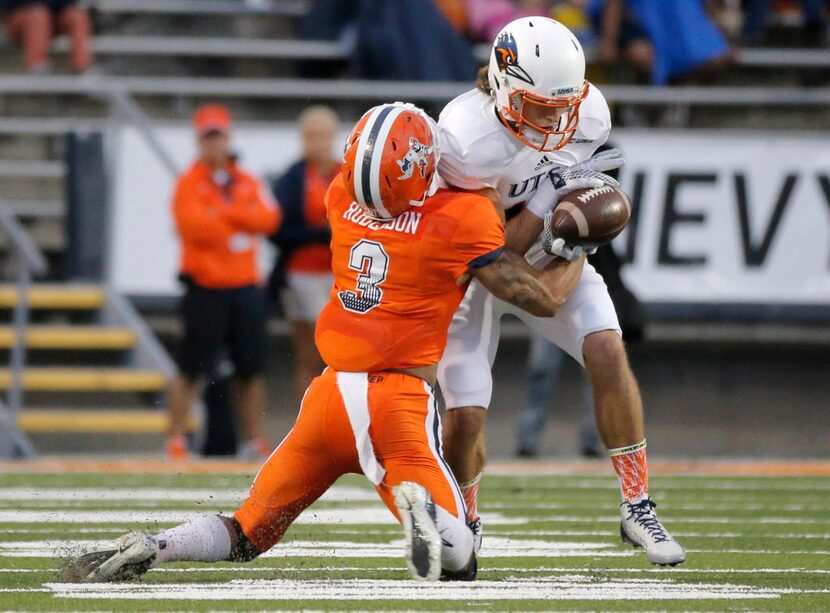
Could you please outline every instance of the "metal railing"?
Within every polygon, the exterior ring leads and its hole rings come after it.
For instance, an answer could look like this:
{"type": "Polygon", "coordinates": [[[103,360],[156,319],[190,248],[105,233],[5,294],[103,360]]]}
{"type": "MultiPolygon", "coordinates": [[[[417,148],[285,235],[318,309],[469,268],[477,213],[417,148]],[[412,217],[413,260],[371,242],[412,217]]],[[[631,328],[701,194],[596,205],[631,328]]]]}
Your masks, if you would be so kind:
{"type": "Polygon", "coordinates": [[[27,335],[29,316],[29,292],[33,276],[41,276],[47,272],[47,260],[8,206],[0,202],[0,226],[7,235],[15,263],[16,273],[17,299],[14,309],[13,320],[14,340],[11,350],[9,364],[11,381],[9,387],[6,407],[0,405],[0,420],[3,424],[11,454],[29,457],[35,454],[34,448],[16,423],[23,402],[24,386],[23,376],[26,359],[27,335]]]}
{"type": "Polygon", "coordinates": [[[240,0],[142,0],[91,0],[90,4],[103,13],[116,14],[120,13],[131,14],[154,14],[171,15],[169,14],[232,16],[257,15],[277,15],[293,17],[303,16],[308,11],[310,4],[309,0],[260,0],[256,2],[247,2],[240,0]]]}
{"type": "MultiPolygon", "coordinates": [[[[0,76],[0,94],[52,94],[109,97],[123,93],[133,96],[153,96],[272,99],[283,100],[306,100],[310,99],[367,101],[380,100],[407,100],[445,102],[472,88],[472,83],[437,81],[371,81],[352,79],[288,79],[191,77],[116,77],[93,75],[83,78],[64,76],[0,76]]],[[[601,85],[602,92],[609,102],[655,106],[670,104],[683,104],[695,106],[736,106],[741,107],[778,106],[793,108],[830,105],[830,87],[799,87],[675,86],[601,85]]]]}
{"type": "MultiPolygon", "coordinates": [[[[134,96],[150,96],[244,98],[299,100],[317,99],[362,101],[379,100],[404,100],[446,102],[473,86],[468,82],[378,81],[343,79],[336,80],[281,78],[144,77],[5,76],[0,78],[0,94],[55,94],[109,97],[121,92],[134,96]]],[[[670,104],[682,104],[694,106],[770,106],[805,107],[830,105],[830,87],[786,88],[728,86],[669,86],[601,85],[603,95],[611,102],[655,106],[670,104]]]]}

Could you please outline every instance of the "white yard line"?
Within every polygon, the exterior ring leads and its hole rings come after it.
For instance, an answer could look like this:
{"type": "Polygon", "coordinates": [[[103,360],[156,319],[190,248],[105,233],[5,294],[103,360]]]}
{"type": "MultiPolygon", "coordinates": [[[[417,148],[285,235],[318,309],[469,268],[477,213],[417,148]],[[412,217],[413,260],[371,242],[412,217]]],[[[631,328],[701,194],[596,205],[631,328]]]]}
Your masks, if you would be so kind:
{"type": "MultiPolygon", "coordinates": [[[[342,565],[334,566],[266,566],[261,563],[233,567],[208,564],[190,567],[161,567],[150,570],[150,574],[225,573],[229,572],[242,573],[250,573],[329,572],[334,570],[345,572],[385,572],[406,571],[402,561],[399,566],[379,566],[375,567],[342,565]]],[[[662,568],[651,566],[640,568],[591,568],[589,573],[626,574],[719,574],[777,574],[830,575],[830,570],[824,569],[789,568],[754,568],[750,569],[716,568],[703,569],[679,567],[671,568],[662,568]]],[[[500,572],[507,572],[523,574],[550,573],[573,573],[581,571],[573,567],[533,566],[511,567],[488,566],[482,569],[481,573],[500,572]]],[[[29,573],[56,572],[58,568],[44,568],[40,569],[0,569],[0,573],[29,573]]]]}
{"type": "Polygon", "coordinates": [[[44,586],[51,589],[56,597],[85,599],[172,600],[210,601],[215,600],[344,600],[349,601],[372,600],[436,601],[459,600],[465,601],[520,600],[616,601],[625,600],[775,599],[786,593],[798,593],[789,589],[772,589],[730,584],[683,584],[667,579],[599,580],[581,574],[561,577],[533,578],[525,580],[479,581],[474,584],[456,583],[435,584],[401,580],[334,579],[318,580],[237,580],[225,583],[167,584],[79,584],[49,583],[44,586]]]}
{"type": "MultiPolygon", "coordinates": [[[[827,511],[827,504],[819,502],[815,504],[783,504],[772,502],[768,504],[754,503],[742,503],[737,501],[733,504],[678,503],[672,502],[666,502],[666,506],[670,508],[672,512],[684,511],[731,512],[771,511],[778,512],[804,512],[827,511]]],[[[560,510],[564,509],[573,511],[583,509],[590,511],[596,509],[598,505],[583,503],[567,503],[545,502],[532,503],[519,501],[513,502],[481,502],[482,507],[489,510],[515,510],[519,511],[528,509],[539,510],[560,510]]]]}
{"type": "MultiPolygon", "coordinates": [[[[611,528],[604,530],[531,530],[513,531],[488,525],[486,534],[495,536],[521,538],[547,536],[615,538],[618,533],[617,529],[611,528]]],[[[817,539],[830,540],[830,533],[778,533],[772,534],[766,533],[760,534],[732,532],[693,532],[672,530],[672,534],[676,537],[701,538],[737,538],[760,537],[767,539],[817,539]]],[[[396,526],[385,530],[367,529],[330,529],[329,534],[356,536],[387,536],[394,535],[396,526]]],[[[54,529],[50,530],[46,529],[40,530],[35,529],[32,533],[55,533],[54,529]]],[[[10,529],[8,533],[27,533],[29,530],[18,530],[10,529]]],[[[0,528],[0,534],[7,532],[0,528]]],[[[100,532],[110,531],[101,528],[100,532]]],[[[95,528],[88,531],[95,532],[95,528]]]]}
{"type": "MultiPolygon", "coordinates": [[[[792,533],[764,534],[758,535],[734,532],[692,532],[671,530],[672,534],[676,537],[693,538],[746,538],[758,536],[767,539],[830,539],[830,533],[808,533],[802,534],[792,533]]],[[[506,537],[519,537],[517,538],[544,536],[591,537],[607,538],[611,536],[616,536],[618,530],[598,530],[594,531],[588,530],[529,530],[518,532],[512,532],[508,530],[495,529],[488,530],[488,534],[506,537]]],[[[342,530],[339,534],[365,534],[367,533],[357,530],[342,530]]],[[[388,534],[382,531],[377,534],[388,534]]]]}
{"type": "MultiPolygon", "coordinates": [[[[126,510],[113,511],[109,510],[96,511],[72,510],[0,510],[0,523],[22,523],[45,524],[49,523],[110,524],[138,524],[179,523],[208,514],[204,511],[126,510]]],[[[370,507],[350,508],[312,508],[302,513],[294,523],[315,525],[320,524],[330,525],[397,524],[395,517],[384,507],[379,505],[370,507]]],[[[527,523],[528,518],[509,518],[497,513],[485,513],[484,516],[489,525],[521,525],[527,523]]]]}
{"type": "MultiPolygon", "coordinates": [[[[101,511],[146,510],[169,510],[171,506],[186,506],[197,505],[209,509],[234,509],[244,500],[244,496],[218,495],[211,498],[206,497],[180,498],[143,498],[142,492],[137,491],[132,499],[120,496],[97,500],[88,493],[79,498],[42,497],[35,499],[12,498],[4,499],[0,495],[0,513],[17,510],[22,506],[28,511],[42,511],[83,510],[100,506],[101,511]]],[[[665,503],[669,513],[696,512],[702,511],[734,514],[733,519],[753,520],[757,518],[746,513],[813,513],[827,511],[827,503],[783,505],[771,503],[767,505],[747,503],[730,505],[720,504],[685,504],[665,503]]],[[[482,504],[484,510],[511,513],[533,511],[583,511],[589,516],[599,509],[607,510],[609,505],[558,503],[499,502],[482,504]]],[[[374,495],[362,498],[338,499],[324,497],[316,508],[324,509],[330,508],[327,503],[350,503],[353,508],[366,508],[379,503],[378,497],[374,495]]]]}
{"type": "MultiPolygon", "coordinates": [[[[177,523],[207,514],[203,511],[103,510],[99,511],[69,510],[0,510],[0,523],[102,523],[148,524],[159,523],[177,523]]],[[[301,514],[296,523],[301,524],[394,524],[395,520],[386,508],[379,506],[356,508],[312,508],[301,514]]],[[[738,518],[730,517],[689,517],[666,514],[661,517],[668,523],[707,524],[732,524],[744,522],[758,524],[822,525],[830,525],[830,519],[788,517],[738,518]]],[[[523,525],[533,521],[568,523],[619,523],[619,516],[613,515],[606,516],[560,515],[553,514],[527,517],[511,517],[496,513],[484,512],[482,517],[486,525],[523,525]]]]}
{"type": "MultiPolygon", "coordinates": [[[[554,542],[535,540],[521,540],[493,537],[488,539],[486,556],[490,558],[511,557],[628,557],[635,554],[629,549],[621,549],[614,545],[603,543],[565,542],[554,542]]],[[[282,558],[292,556],[322,558],[403,558],[405,541],[397,539],[386,543],[362,543],[347,541],[316,541],[294,540],[279,544],[260,557],[264,558],[282,558]]],[[[46,540],[38,541],[0,542],[0,557],[24,557],[28,558],[61,557],[107,547],[111,541],[77,540],[46,540]]]]}
{"type": "MultiPolygon", "coordinates": [[[[0,488],[0,501],[54,501],[59,502],[76,501],[124,501],[137,500],[169,502],[180,501],[194,501],[207,503],[222,502],[241,503],[247,495],[247,490],[209,489],[151,488],[97,488],[89,487],[67,488],[0,488]]],[[[374,490],[356,487],[333,486],[319,499],[324,501],[343,502],[368,501],[377,502],[379,498],[374,490]]]]}
{"type": "MultiPolygon", "coordinates": [[[[768,482],[753,482],[747,479],[735,480],[725,480],[715,477],[701,477],[699,481],[686,477],[660,476],[653,476],[653,492],[678,490],[694,492],[709,491],[757,491],[767,494],[780,491],[826,492],[830,490],[830,484],[828,478],[821,478],[821,483],[803,483],[793,477],[770,477],[768,482]]],[[[613,489],[618,487],[616,479],[603,477],[598,477],[594,480],[567,481],[567,477],[553,480],[553,483],[547,483],[543,480],[536,480],[537,476],[545,477],[554,475],[519,475],[513,473],[503,475],[532,481],[526,486],[535,490],[553,490],[559,493],[571,489],[597,490],[606,487],[613,489]]],[[[501,474],[488,471],[484,479],[485,485],[488,474],[497,476],[501,474]]]]}
{"type": "Polygon", "coordinates": [[[823,556],[830,555],[830,551],[822,550],[790,550],[786,549],[768,550],[724,548],[725,549],[685,549],[689,553],[717,553],[722,554],[726,553],[731,554],[766,555],[780,555],[784,554],[791,555],[819,555],[823,556]]]}
{"type": "MultiPolygon", "coordinates": [[[[533,557],[549,558],[574,557],[627,557],[639,555],[634,549],[607,542],[566,542],[504,538],[493,535],[488,537],[481,557],[486,559],[510,557],[528,558],[533,557]]],[[[292,540],[279,544],[261,557],[366,558],[397,558],[403,556],[404,540],[397,539],[379,543],[337,541],[292,540]]],[[[38,541],[0,542],[0,557],[30,558],[59,557],[107,547],[111,541],[99,540],[46,540],[38,541]]],[[[830,555],[830,551],[820,550],[766,550],[732,548],[728,549],[689,549],[689,553],[706,554],[781,555],[825,556],[830,555]]]]}

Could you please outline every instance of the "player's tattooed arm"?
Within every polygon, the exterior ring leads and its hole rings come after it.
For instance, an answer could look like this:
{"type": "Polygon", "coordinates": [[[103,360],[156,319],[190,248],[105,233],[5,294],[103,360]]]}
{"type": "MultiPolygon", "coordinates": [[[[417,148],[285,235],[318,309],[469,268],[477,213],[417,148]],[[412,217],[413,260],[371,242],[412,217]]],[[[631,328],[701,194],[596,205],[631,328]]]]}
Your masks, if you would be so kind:
{"type": "Polygon", "coordinates": [[[543,230],[543,219],[525,209],[507,222],[505,228],[506,248],[510,251],[520,255],[524,255],[536,241],[539,237],[543,230]]]}
{"type": "Polygon", "coordinates": [[[485,197],[490,200],[505,226],[506,249],[519,255],[524,255],[539,237],[543,229],[543,219],[526,210],[522,211],[510,220],[506,220],[499,192],[493,188],[484,188],[477,190],[464,190],[454,187],[452,189],[474,193],[485,197]]]}
{"type": "MultiPolygon", "coordinates": [[[[496,260],[485,266],[471,270],[471,274],[481,282],[483,286],[495,296],[526,311],[534,316],[545,317],[552,317],[573,289],[570,278],[572,274],[567,266],[560,266],[542,271],[537,270],[528,265],[522,258],[508,251],[504,251],[496,260]]],[[[581,264],[575,261],[574,266],[581,270],[581,264]]]]}
{"type": "Polygon", "coordinates": [[[569,261],[558,257],[544,268],[538,279],[551,293],[557,308],[561,307],[574,291],[582,274],[587,255],[583,253],[576,261],[569,261]]]}

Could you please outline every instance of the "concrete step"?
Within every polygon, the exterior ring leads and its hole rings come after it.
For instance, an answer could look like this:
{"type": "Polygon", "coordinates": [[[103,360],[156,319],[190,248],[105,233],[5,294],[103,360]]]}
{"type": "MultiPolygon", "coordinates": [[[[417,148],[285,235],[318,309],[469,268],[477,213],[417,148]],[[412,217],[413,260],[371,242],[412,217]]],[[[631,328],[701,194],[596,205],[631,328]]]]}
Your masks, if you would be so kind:
{"type": "MultiPolygon", "coordinates": [[[[160,434],[166,432],[168,419],[166,411],[158,409],[131,408],[96,409],[60,408],[23,408],[18,417],[18,425],[22,430],[31,433],[42,432],[89,433],[114,433],[137,434],[147,433],[160,434]]],[[[189,426],[192,431],[198,428],[198,420],[191,418],[189,426]]]]}
{"type": "Polygon", "coordinates": [[[58,199],[48,200],[31,200],[23,199],[21,200],[3,201],[3,204],[7,205],[17,217],[24,219],[46,218],[63,217],[65,213],[65,205],[63,201],[58,199]]]}
{"type": "MultiPolygon", "coordinates": [[[[40,284],[32,287],[28,296],[29,307],[35,309],[82,310],[95,310],[102,307],[106,299],[105,292],[101,286],[74,284],[40,284]]],[[[17,288],[11,284],[0,285],[0,309],[9,309],[14,307],[18,300],[17,288]]]]}
{"type": "Polygon", "coordinates": [[[65,163],[61,161],[25,160],[11,160],[5,159],[0,161],[0,176],[7,177],[41,179],[62,179],[65,174],[65,163]]]}
{"type": "MultiPolygon", "coordinates": [[[[167,378],[163,372],[154,370],[142,370],[123,368],[49,367],[31,367],[23,370],[23,386],[26,391],[95,392],[161,392],[167,387],[167,378]]],[[[8,368],[0,369],[0,389],[7,390],[11,383],[11,373],[8,368]]]]}
{"type": "MultiPolygon", "coordinates": [[[[94,326],[72,326],[50,325],[48,326],[29,326],[26,336],[27,347],[31,349],[64,350],[126,350],[131,348],[135,345],[136,335],[128,328],[94,326]]],[[[0,349],[12,347],[17,337],[12,326],[0,326],[0,349]]]]}

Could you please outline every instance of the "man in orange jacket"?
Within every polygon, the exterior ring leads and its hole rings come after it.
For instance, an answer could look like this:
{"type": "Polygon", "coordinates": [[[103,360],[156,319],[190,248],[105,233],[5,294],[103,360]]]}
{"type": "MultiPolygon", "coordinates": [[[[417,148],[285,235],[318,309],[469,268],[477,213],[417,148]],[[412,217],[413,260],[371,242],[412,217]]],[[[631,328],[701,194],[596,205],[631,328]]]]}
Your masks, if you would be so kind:
{"type": "Polygon", "coordinates": [[[260,236],[275,233],[281,220],[281,213],[256,178],[240,169],[230,151],[231,116],[227,109],[216,104],[200,107],[193,118],[201,156],[177,181],[172,208],[181,243],[181,279],[187,288],[182,303],[184,337],[179,363],[180,373],[171,387],[169,400],[170,424],[167,453],[170,458],[183,458],[188,452],[185,431],[190,408],[200,395],[200,380],[214,371],[220,350],[225,346],[234,364],[238,385],[238,406],[242,430],[246,440],[240,453],[251,458],[268,456],[271,451],[260,430],[259,417],[265,407],[264,369],[266,349],[266,323],[264,298],[258,286],[257,249],[260,236]]]}

